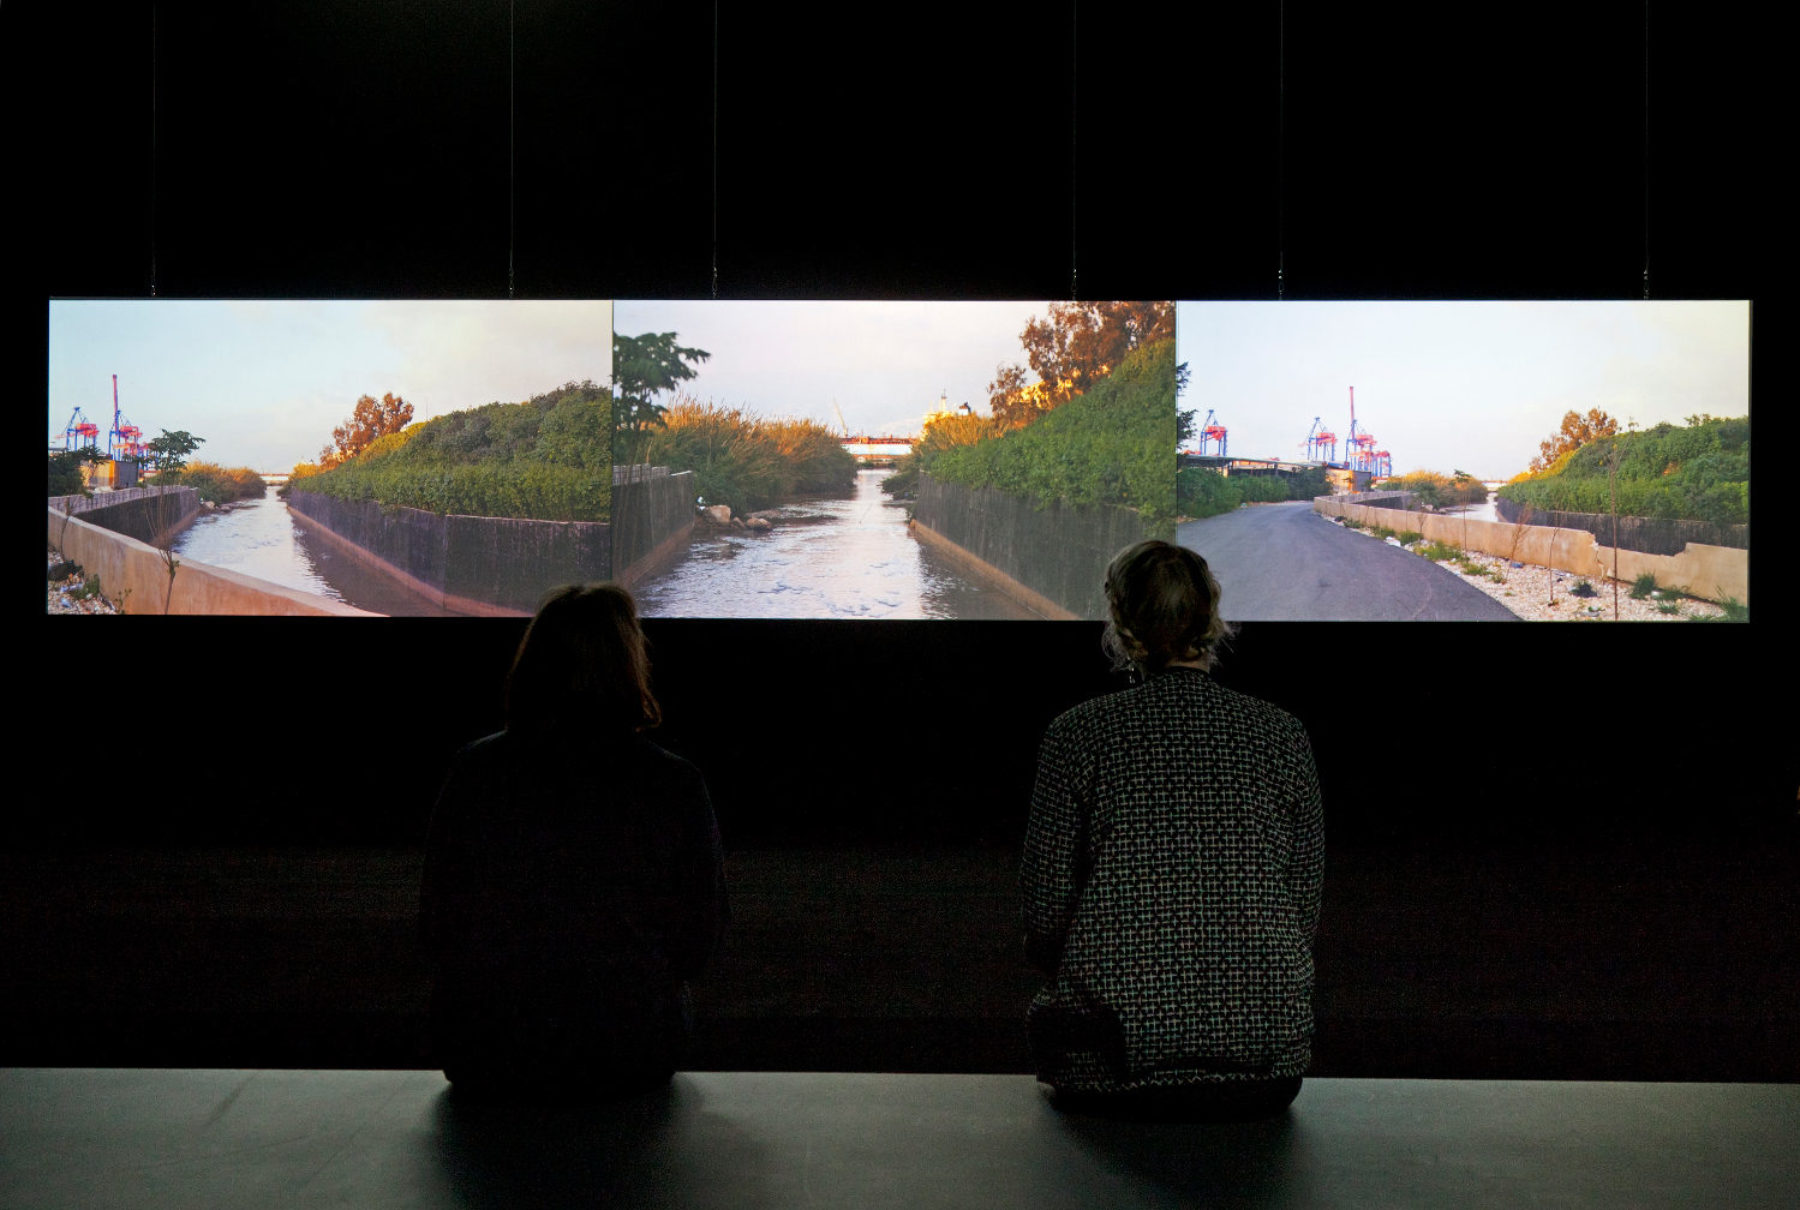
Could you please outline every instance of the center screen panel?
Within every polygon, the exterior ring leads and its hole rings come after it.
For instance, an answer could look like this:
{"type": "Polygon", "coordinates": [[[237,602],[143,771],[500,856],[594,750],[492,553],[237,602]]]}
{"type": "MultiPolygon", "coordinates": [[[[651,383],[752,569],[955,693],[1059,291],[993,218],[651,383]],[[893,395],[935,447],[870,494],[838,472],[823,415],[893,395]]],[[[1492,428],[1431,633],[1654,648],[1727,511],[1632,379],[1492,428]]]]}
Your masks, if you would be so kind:
{"type": "Polygon", "coordinates": [[[650,617],[829,619],[1069,619],[1102,617],[1101,576],[1115,551],[1146,537],[1173,537],[1176,428],[1175,306],[1169,302],[752,302],[619,300],[615,306],[614,570],[650,617]]]}

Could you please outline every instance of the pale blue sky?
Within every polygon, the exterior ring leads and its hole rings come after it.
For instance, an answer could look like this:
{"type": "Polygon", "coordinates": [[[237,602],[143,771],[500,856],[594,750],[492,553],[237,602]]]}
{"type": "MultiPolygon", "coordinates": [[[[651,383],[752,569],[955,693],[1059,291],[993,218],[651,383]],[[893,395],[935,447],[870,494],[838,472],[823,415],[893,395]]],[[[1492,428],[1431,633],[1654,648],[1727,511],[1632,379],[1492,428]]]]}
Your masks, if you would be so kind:
{"type": "Polygon", "coordinates": [[[57,444],[75,406],[106,432],[112,421],[112,374],[118,374],[120,413],[151,439],[167,428],[205,438],[196,458],[277,473],[315,458],[362,394],[394,392],[413,404],[416,421],[493,401],[519,402],[572,380],[610,381],[612,303],[604,301],[358,301],[56,300],[50,303],[48,417],[51,440],[57,444]]]}
{"type": "Polygon", "coordinates": [[[1354,385],[1357,420],[1392,456],[1394,471],[1462,469],[1480,478],[1505,479],[1524,469],[1567,411],[1598,407],[1621,422],[1634,418],[1641,428],[1704,411],[1715,416],[1745,416],[1749,410],[1749,304],[1742,301],[1585,301],[1577,302],[1383,302],[1179,303],[1177,358],[1189,365],[1190,383],[1178,406],[1203,418],[1210,407],[1228,430],[1229,454],[1300,459],[1315,416],[1338,435],[1340,459],[1350,424],[1349,388],[1354,385]]]}
{"type": "Polygon", "coordinates": [[[952,408],[966,401],[979,413],[987,414],[988,386],[1001,364],[1025,361],[1019,337],[1030,318],[1047,314],[1047,302],[732,301],[618,301],[614,321],[620,335],[633,337],[650,332],[677,332],[681,346],[702,348],[712,355],[683,387],[697,398],[752,411],[762,417],[813,419],[836,429],[834,398],[853,432],[913,436],[946,391],[952,408]]]}

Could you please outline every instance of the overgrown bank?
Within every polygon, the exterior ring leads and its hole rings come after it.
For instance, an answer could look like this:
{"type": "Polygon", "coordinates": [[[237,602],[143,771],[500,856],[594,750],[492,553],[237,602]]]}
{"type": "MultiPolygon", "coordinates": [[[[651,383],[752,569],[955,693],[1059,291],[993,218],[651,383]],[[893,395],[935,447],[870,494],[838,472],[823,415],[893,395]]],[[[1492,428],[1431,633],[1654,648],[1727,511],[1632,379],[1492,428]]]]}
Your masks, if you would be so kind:
{"type": "Polygon", "coordinates": [[[920,474],[975,490],[994,489],[1027,501],[1040,510],[1053,504],[1114,506],[1135,511],[1153,536],[1172,537],[1176,503],[1171,463],[1176,441],[1176,373],[1174,340],[1165,338],[1139,347],[1089,390],[1020,427],[1009,430],[997,421],[972,417],[942,421],[931,426],[886,485],[893,494],[904,497],[915,492],[920,474]]]}
{"type": "Polygon", "coordinates": [[[267,492],[267,484],[255,471],[241,467],[227,467],[205,462],[190,462],[180,468],[158,472],[147,481],[147,485],[158,487],[186,486],[193,487],[202,501],[217,505],[229,504],[240,500],[263,497],[267,492]]]}
{"type": "Polygon", "coordinates": [[[1499,489],[1500,498],[1534,510],[1576,513],[1607,513],[1656,519],[1702,521],[1717,525],[1745,524],[1749,521],[1750,424],[1749,417],[1722,419],[1695,415],[1684,427],[1663,422],[1643,432],[1625,432],[1595,440],[1561,456],[1544,471],[1512,481],[1499,489]]]}
{"type": "Polygon", "coordinates": [[[622,433],[622,460],[694,472],[696,493],[710,505],[723,504],[742,515],[801,495],[840,492],[854,487],[857,463],[828,427],[810,420],[760,418],[756,414],[683,395],[663,410],[657,423],[642,430],[622,433]]]}
{"type": "Polygon", "coordinates": [[[612,445],[610,393],[590,381],[567,384],[519,404],[492,403],[435,418],[380,437],[341,464],[324,471],[308,463],[295,468],[291,486],[346,501],[372,501],[387,507],[408,507],[438,514],[557,521],[604,522],[610,520],[612,445]]]}
{"type": "Polygon", "coordinates": [[[1226,475],[1205,467],[1190,467],[1179,471],[1176,477],[1176,505],[1179,515],[1192,519],[1201,519],[1229,512],[1246,503],[1270,503],[1294,500],[1307,500],[1330,493],[1323,468],[1310,468],[1294,474],[1260,475],[1226,475]]]}
{"type": "Polygon", "coordinates": [[[1487,500],[1488,490],[1483,482],[1462,471],[1450,475],[1428,470],[1418,470],[1395,476],[1384,477],[1375,483],[1374,489],[1382,491],[1393,490],[1407,492],[1414,501],[1427,508],[1444,508],[1482,504],[1487,500]]]}

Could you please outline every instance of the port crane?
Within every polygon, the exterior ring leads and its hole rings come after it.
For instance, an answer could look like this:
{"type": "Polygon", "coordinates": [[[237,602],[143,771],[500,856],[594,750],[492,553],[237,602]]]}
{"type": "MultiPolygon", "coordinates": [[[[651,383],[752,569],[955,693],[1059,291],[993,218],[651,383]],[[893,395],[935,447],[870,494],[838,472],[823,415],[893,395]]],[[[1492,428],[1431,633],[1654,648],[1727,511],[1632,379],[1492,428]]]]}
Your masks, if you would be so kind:
{"type": "Polygon", "coordinates": [[[1316,417],[1304,443],[1308,460],[1334,464],[1337,459],[1337,436],[1323,425],[1321,417],[1316,417]]]}
{"type": "Polygon", "coordinates": [[[1210,408],[1200,429],[1199,454],[1204,455],[1209,454],[1209,445],[1216,445],[1216,449],[1210,451],[1220,457],[1226,456],[1227,448],[1227,428],[1216,421],[1214,410],[1210,408]]]}
{"type": "Polygon", "coordinates": [[[124,418],[120,411],[117,375],[112,374],[114,404],[112,425],[108,438],[108,457],[117,460],[148,460],[148,451],[142,437],[141,429],[124,418]]]}
{"type": "Polygon", "coordinates": [[[1391,456],[1388,450],[1377,448],[1377,440],[1372,433],[1359,429],[1354,406],[1354,386],[1350,390],[1351,423],[1346,442],[1347,459],[1351,470],[1368,472],[1375,477],[1391,476],[1391,456]]]}
{"type": "Polygon", "coordinates": [[[77,406],[73,411],[64,431],[64,452],[72,452],[83,448],[97,450],[99,427],[97,423],[87,420],[81,408],[77,406]]]}

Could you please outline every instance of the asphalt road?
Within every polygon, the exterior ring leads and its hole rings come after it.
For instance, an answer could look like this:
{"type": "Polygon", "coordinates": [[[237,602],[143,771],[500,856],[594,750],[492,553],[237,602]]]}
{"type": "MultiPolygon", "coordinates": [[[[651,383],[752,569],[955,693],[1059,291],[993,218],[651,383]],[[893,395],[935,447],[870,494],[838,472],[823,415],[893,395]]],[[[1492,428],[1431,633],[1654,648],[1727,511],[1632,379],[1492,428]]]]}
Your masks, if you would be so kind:
{"type": "Polygon", "coordinates": [[[1230,513],[1178,526],[1178,542],[1201,553],[1221,583],[1223,614],[1232,621],[1485,621],[1518,620],[1508,610],[1454,573],[1402,549],[1345,529],[1314,513],[1309,501],[1246,506],[1230,513]]]}

